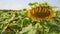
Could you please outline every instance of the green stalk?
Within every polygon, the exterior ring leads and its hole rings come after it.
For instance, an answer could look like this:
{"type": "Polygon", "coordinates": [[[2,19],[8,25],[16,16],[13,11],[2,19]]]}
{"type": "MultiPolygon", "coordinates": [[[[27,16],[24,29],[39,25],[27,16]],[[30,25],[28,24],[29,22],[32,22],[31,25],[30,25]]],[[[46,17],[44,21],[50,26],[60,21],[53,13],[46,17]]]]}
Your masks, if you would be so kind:
{"type": "Polygon", "coordinates": [[[46,33],[45,32],[44,28],[45,30],[44,25],[44,21],[40,20],[40,24],[41,24],[43,30],[42,33],[42,34],[46,33]]]}

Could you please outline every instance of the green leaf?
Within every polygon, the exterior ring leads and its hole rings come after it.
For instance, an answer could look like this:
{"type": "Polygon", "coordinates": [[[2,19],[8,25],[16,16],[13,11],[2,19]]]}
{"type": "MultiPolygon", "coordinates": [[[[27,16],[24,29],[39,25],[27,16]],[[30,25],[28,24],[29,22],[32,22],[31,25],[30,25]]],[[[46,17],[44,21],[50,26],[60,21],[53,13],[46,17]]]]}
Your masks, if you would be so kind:
{"type": "Polygon", "coordinates": [[[4,26],[2,31],[0,32],[3,33],[4,32],[7,27],[8,26],[4,26]]]}
{"type": "Polygon", "coordinates": [[[20,31],[21,34],[29,31],[33,28],[31,23],[30,25],[27,26],[29,27],[26,27],[22,28],[22,31],[20,31]]]}
{"type": "Polygon", "coordinates": [[[59,27],[54,25],[53,27],[52,25],[49,31],[50,32],[60,32],[60,28],[59,27]]]}
{"type": "Polygon", "coordinates": [[[32,29],[26,34],[35,34],[36,32],[36,30],[32,29]]]}
{"type": "Polygon", "coordinates": [[[33,2],[35,3],[29,3],[28,5],[32,7],[34,7],[38,5],[38,2],[33,2]]]}

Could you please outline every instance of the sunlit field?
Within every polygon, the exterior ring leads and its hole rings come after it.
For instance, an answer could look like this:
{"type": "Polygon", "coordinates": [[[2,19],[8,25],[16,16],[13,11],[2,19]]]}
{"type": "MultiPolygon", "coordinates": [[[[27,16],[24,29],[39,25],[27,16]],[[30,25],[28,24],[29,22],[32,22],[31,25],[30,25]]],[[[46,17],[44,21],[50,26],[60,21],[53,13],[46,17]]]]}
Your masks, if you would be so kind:
{"type": "Polygon", "coordinates": [[[49,3],[45,2],[41,3],[35,2],[27,4],[31,7],[27,9],[28,8],[26,8],[19,10],[0,10],[0,34],[60,34],[60,10],[54,10],[54,8],[59,8],[56,6],[51,6],[49,3]]]}

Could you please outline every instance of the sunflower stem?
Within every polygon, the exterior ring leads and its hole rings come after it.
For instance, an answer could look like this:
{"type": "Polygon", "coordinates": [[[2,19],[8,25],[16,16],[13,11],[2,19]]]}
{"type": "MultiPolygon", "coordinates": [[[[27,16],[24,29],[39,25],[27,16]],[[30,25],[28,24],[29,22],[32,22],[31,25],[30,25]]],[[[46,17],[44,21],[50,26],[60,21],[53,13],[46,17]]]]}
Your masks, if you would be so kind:
{"type": "Polygon", "coordinates": [[[42,34],[46,33],[45,32],[44,28],[45,30],[44,25],[44,21],[40,20],[40,24],[42,25],[42,34]]]}

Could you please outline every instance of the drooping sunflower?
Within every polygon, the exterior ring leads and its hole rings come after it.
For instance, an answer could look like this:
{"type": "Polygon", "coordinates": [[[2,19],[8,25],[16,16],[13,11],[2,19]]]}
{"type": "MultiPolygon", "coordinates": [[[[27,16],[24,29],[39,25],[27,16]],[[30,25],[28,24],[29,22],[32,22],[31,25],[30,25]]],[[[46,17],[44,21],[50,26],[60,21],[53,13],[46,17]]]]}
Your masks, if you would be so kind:
{"type": "Polygon", "coordinates": [[[31,8],[28,12],[28,17],[29,17],[35,20],[45,20],[47,17],[49,19],[53,17],[54,13],[52,8],[47,7],[43,6],[44,7],[40,6],[39,7],[33,8],[31,8]]]}
{"type": "Polygon", "coordinates": [[[8,26],[4,32],[11,32],[11,28],[9,27],[8,26]]]}

